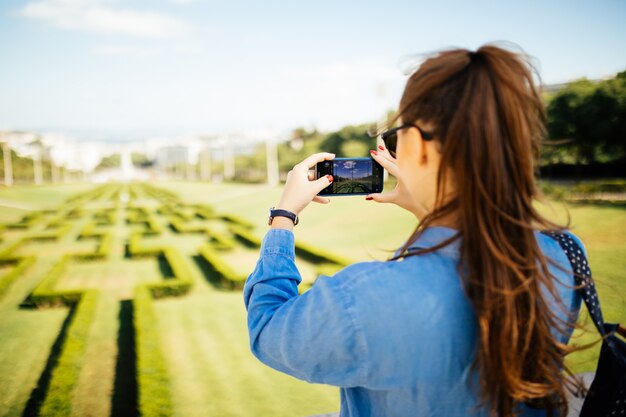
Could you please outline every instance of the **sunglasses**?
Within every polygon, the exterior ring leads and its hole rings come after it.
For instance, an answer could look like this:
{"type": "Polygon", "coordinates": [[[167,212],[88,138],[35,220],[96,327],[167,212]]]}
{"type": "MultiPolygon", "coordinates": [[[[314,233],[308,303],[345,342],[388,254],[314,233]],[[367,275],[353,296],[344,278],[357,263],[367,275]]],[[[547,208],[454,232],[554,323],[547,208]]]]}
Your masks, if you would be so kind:
{"type": "Polygon", "coordinates": [[[386,131],[381,134],[381,138],[385,144],[386,148],[389,150],[390,154],[394,157],[396,156],[396,151],[398,136],[397,132],[402,129],[412,128],[413,127],[418,129],[423,139],[427,141],[434,139],[434,135],[430,133],[424,132],[421,128],[416,125],[408,123],[405,123],[400,126],[390,129],[386,131]]]}

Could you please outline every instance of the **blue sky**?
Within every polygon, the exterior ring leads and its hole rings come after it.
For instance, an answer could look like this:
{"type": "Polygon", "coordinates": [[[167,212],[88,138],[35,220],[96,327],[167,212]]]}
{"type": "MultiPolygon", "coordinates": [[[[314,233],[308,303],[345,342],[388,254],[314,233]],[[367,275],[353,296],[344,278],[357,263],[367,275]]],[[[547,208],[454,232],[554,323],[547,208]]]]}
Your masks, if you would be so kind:
{"type": "Polygon", "coordinates": [[[502,40],[515,42],[536,59],[544,83],[562,82],[581,77],[600,78],[626,69],[626,4],[623,0],[506,2],[502,1],[310,1],[122,0],[3,0],[0,9],[0,129],[54,130],[84,132],[161,132],[165,133],[206,132],[251,128],[284,130],[302,126],[316,126],[325,130],[375,120],[397,103],[405,79],[401,64],[405,57],[452,46],[475,48],[486,42],[502,40]]]}

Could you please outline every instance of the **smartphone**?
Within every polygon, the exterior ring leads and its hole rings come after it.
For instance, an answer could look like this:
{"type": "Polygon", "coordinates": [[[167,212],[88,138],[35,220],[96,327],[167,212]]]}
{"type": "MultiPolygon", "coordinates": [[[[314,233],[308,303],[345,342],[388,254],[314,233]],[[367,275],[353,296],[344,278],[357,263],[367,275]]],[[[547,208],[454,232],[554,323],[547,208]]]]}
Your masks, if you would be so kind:
{"type": "Polygon", "coordinates": [[[336,158],[332,160],[320,162],[316,166],[316,179],[326,175],[332,175],[334,179],[332,183],[318,194],[323,196],[344,195],[363,195],[382,192],[383,188],[383,169],[381,165],[370,157],[363,158],[336,158]]]}

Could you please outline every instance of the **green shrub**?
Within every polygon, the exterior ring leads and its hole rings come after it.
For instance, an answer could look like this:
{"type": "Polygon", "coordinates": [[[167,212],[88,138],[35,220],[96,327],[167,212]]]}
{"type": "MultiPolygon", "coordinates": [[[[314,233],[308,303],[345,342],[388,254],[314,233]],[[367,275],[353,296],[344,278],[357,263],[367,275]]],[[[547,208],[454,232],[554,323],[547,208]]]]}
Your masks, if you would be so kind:
{"type": "Polygon", "coordinates": [[[320,275],[331,276],[333,275],[343,268],[343,265],[323,263],[325,264],[321,264],[316,267],[316,275],[318,276],[320,275]]]}
{"type": "Polygon", "coordinates": [[[342,266],[346,266],[352,263],[351,261],[346,258],[342,257],[331,252],[323,249],[321,249],[309,244],[296,241],[295,246],[296,254],[308,260],[313,262],[332,263],[342,266]]]}
{"type": "Polygon", "coordinates": [[[81,209],[75,208],[67,212],[65,217],[67,218],[65,219],[71,219],[73,220],[80,219],[84,216],[84,212],[81,209]]]}
{"type": "Polygon", "coordinates": [[[96,233],[95,232],[95,224],[93,221],[89,221],[84,226],[79,234],[79,238],[87,238],[96,237],[100,235],[96,233]]]}
{"type": "Polygon", "coordinates": [[[16,257],[12,254],[15,252],[27,241],[23,238],[20,239],[12,243],[3,250],[0,253],[0,259],[7,259],[14,258],[16,257]]]}
{"type": "Polygon", "coordinates": [[[195,215],[200,218],[207,220],[212,219],[215,217],[214,209],[210,206],[206,205],[200,205],[198,204],[193,206],[195,211],[195,215]]]}
{"type": "Polygon", "coordinates": [[[62,237],[66,234],[71,230],[72,226],[71,224],[65,224],[53,230],[45,231],[31,234],[23,238],[26,242],[31,240],[36,241],[50,241],[57,240],[62,237]]]}
{"type": "Polygon", "coordinates": [[[146,230],[142,233],[145,235],[158,235],[162,233],[163,231],[163,227],[160,222],[158,222],[156,218],[152,217],[148,217],[146,221],[146,230]]]}
{"type": "Polygon", "coordinates": [[[27,214],[23,216],[21,220],[17,223],[7,224],[6,227],[10,229],[28,229],[32,227],[36,222],[42,218],[43,213],[39,211],[35,211],[27,214]]]}
{"type": "Polygon", "coordinates": [[[71,306],[76,304],[81,298],[83,291],[74,290],[72,291],[55,291],[55,288],[62,275],[65,271],[69,263],[74,255],[64,255],[51,269],[28,297],[28,301],[37,306],[42,307],[63,305],[67,305],[71,306]]]}
{"type": "Polygon", "coordinates": [[[202,226],[198,226],[188,225],[182,220],[176,217],[171,216],[169,220],[170,224],[175,231],[179,233],[206,233],[206,228],[202,226]]]}
{"type": "Polygon", "coordinates": [[[153,247],[146,247],[142,245],[142,233],[137,231],[130,234],[128,249],[130,255],[134,257],[157,256],[163,254],[163,248],[157,246],[153,247]]]}
{"type": "Polygon", "coordinates": [[[541,182],[540,186],[542,193],[547,197],[556,200],[563,200],[567,196],[568,192],[567,188],[563,186],[558,185],[546,182],[541,182]]]}
{"type": "Polygon", "coordinates": [[[170,379],[162,350],[152,298],[150,291],[146,286],[141,285],[136,287],[133,301],[135,337],[137,361],[138,403],[139,413],[142,417],[167,417],[173,415],[173,408],[170,379]]]}
{"type": "Polygon", "coordinates": [[[208,227],[205,227],[204,230],[210,239],[213,247],[218,250],[228,250],[232,249],[236,246],[236,242],[230,236],[216,231],[208,227]]]}
{"type": "Polygon", "coordinates": [[[29,256],[30,257],[25,257],[9,259],[0,259],[0,265],[12,265],[13,268],[0,277],[0,298],[2,298],[7,291],[10,286],[23,274],[25,270],[33,264],[35,260],[35,257],[29,256]]]}
{"type": "Polygon", "coordinates": [[[250,229],[254,228],[254,225],[250,222],[238,216],[230,214],[225,214],[218,217],[222,219],[222,220],[238,225],[242,227],[250,229]]]}
{"type": "Polygon", "coordinates": [[[246,228],[234,224],[229,227],[230,231],[240,240],[244,243],[249,246],[256,247],[260,247],[262,243],[262,238],[246,228]]]}
{"type": "Polygon", "coordinates": [[[227,287],[233,289],[242,289],[247,276],[238,274],[226,263],[218,255],[209,245],[204,245],[199,250],[201,256],[210,266],[219,277],[220,281],[227,287]]]}
{"type": "Polygon", "coordinates": [[[152,295],[155,298],[161,298],[169,296],[178,296],[183,295],[189,292],[193,285],[193,277],[191,269],[181,253],[177,249],[168,247],[164,249],[163,255],[166,261],[169,265],[174,275],[174,279],[148,285],[152,295]]]}
{"type": "Polygon", "coordinates": [[[584,182],[576,184],[572,187],[572,192],[579,194],[591,195],[599,193],[626,193],[626,183],[620,182],[584,182]]]}
{"type": "Polygon", "coordinates": [[[72,255],[73,258],[79,260],[93,261],[98,260],[102,260],[106,259],[109,255],[111,250],[112,242],[112,238],[111,234],[107,233],[102,233],[98,234],[93,234],[89,237],[95,237],[101,239],[96,250],[92,252],[82,253],[72,255]]]}
{"type": "Polygon", "coordinates": [[[143,247],[141,244],[141,233],[136,232],[131,235],[129,246],[129,251],[132,256],[163,256],[169,265],[174,275],[174,279],[163,281],[155,284],[151,284],[147,286],[150,290],[153,297],[158,298],[183,295],[189,292],[193,285],[193,278],[191,270],[183,257],[177,249],[170,247],[143,247]]]}
{"type": "Polygon", "coordinates": [[[85,357],[90,330],[93,322],[98,304],[99,296],[98,291],[90,290],[84,293],[77,306],[68,328],[66,337],[56,366],[52,372],[50,383],[45,399],[41,407],[39,415],[51,417],[64,417],[72,414],[74,394],[85,357]]]}
{"type": "Polygon", "coordinates": [[[116,221],[116,216],[115,211],[110,210],[106,209],[95,213],[93,217],[94,220],[97,225],[102,225],[107,226],[114,225],[116,221]]]}

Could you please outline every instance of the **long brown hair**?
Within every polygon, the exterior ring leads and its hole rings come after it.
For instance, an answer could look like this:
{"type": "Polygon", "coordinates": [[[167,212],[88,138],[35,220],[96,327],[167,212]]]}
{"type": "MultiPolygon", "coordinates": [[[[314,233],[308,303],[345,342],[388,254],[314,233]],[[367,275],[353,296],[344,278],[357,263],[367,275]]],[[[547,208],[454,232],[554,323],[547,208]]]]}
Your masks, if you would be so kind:
{"type": "Polygon", "coordinates": [[[442,157],[437,179],[438,191],[434,210],[419,222],[418,227],[402,248],[402,253],[436,220],[453,213],[458,217],[459,233],[436,247],[403,255],[407,256],[431,252],[461,237],[459,269],[466,293],[475,310],[478,322],[477,351],[474,366],[480,377],[480,395],[483,405],[488,405],[491,415],[514,417],[517,406],[524,403],[545,408],[550,416],[556,411],[561,415],[567,415],[566,386],[572,382],[565,374],[564,355],[574,349],[559,343],[553,332],[567,334],[567,322],[560,320],[547,300],[546,292],[559,299],[553,278],[534,234],[535,229],[560,230],[564,228],[543,217],[533,206],[533,201],[539,194],[535,179],[540,144],[544,140],[546,116],[544,105],[533,78],[536,74],[526,56],[494,45],[486,45],[474,52],[462,49],[444,51],[426,60],[408,79],[395,120],[400,118],[405,122],[426,122],[434,127],[433,135],[440,141],[442,157]],[[456,186],[453,196],[444,196],[446,175],[452,175],[456,186]]]}

